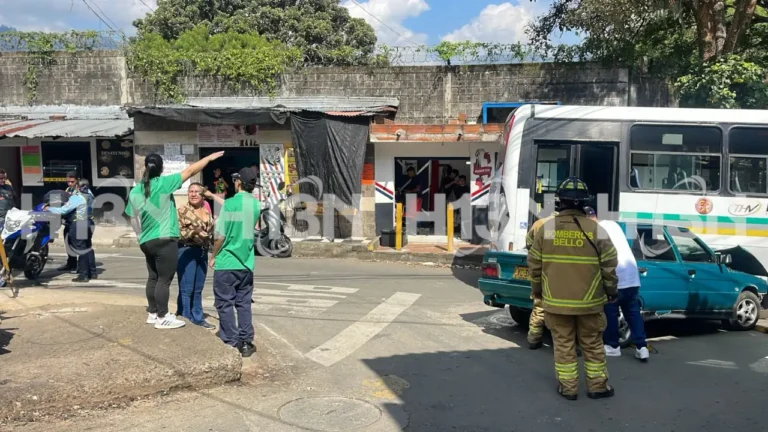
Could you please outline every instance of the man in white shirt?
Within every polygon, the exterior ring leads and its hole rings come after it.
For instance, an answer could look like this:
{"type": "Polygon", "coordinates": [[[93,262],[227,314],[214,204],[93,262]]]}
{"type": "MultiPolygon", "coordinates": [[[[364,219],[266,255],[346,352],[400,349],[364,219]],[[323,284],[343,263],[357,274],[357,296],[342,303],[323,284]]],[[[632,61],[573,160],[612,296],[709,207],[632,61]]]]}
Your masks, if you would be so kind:
{"type": "MultiPolygon", "coordinates": [[[[637,264],[628,242],[624,231],[616,222],[609,220],[603,220],[598,223],[608,234],[617,252],[618,264],[616,271],[618,278],[618,297],[616,302],[606,304],[604,308],[607,321],[607,326],[603,336],[606,355],[613,357],[621,356],[621,350],[619,343],[618,313],[620,307],[631,332],[631,337],[636,349],[635,357],[643,362],[647,362],[649,355],[644,327],[644,322],[640,312],[639,290],[640,280],[637,264]]],[[[597,222],[597,217],[593,208],[585,207],[585,214],[597,222]]]]}

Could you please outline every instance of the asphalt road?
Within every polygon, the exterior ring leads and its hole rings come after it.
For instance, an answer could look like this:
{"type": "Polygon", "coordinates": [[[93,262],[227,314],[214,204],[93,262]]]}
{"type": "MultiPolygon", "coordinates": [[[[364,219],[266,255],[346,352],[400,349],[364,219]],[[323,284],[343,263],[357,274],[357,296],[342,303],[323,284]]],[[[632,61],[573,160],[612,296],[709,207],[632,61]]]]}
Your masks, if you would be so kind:
{"type": "MultiPolygon", "coordinates": [[[[354,261],[258,258],[256,264],[256,302],[254,312],[259,352],[249,363],[255,372],[242,386],[173,397],[164,403],[108,412],[61,424],[32,425],[22,430],[144,430],[161,427],[192,431],[231,430],[292,431],[296,430],[437,431],[685,431],[762,430],[766,423],[764,411],[767,401],[768,335],[755,332],[726,332],[716,323],[679,321],[651,322],[647,328],[654,352],[648,364],[637,363],[629,349],[622,357],[609,359],[610,381],[617,391],[614,399],[590,401],[582,384],[580,399],[572,403],[557,396],[550,345],[539,351],[527,350],[524,333],[511,322],[505,311],[486,307],[473,286],[477,275],[470,271],[354,261]]],[[[68,275],[59,275],[47,282],[49,287],[77,291],[97,291],[143,296],[144,264],[140,251],[113,249],[96,252],[103,272],[98,281],[86,286],[73,286],[68,275]]],[[[206,310],[214,316],[210,276],[204,291],[206,310]]],[[[61,257],[55,254],[51,269],[61,264],[61,257]]]]}

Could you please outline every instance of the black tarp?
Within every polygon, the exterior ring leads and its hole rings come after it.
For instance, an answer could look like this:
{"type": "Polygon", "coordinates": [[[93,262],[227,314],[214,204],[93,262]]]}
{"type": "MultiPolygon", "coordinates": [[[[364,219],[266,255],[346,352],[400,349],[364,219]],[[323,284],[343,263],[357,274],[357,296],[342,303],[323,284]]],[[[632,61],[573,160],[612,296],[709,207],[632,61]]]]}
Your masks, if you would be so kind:
{"type": "Polygon", "coordinates": [[[370,117],[333,117],[306,112],[299,114],[294,113],[290,115],[292,139],[295,150],[298,175],[302,180],[314,176],[322,183],[318,185],[311,181],[300,181],[299,186],[300,192],[321,199],[320,194],[331,194],[347,205],[356,207],[360,204],[355,199],[361,191],[361,177],[366,145],[369,137],[370,117]]]}

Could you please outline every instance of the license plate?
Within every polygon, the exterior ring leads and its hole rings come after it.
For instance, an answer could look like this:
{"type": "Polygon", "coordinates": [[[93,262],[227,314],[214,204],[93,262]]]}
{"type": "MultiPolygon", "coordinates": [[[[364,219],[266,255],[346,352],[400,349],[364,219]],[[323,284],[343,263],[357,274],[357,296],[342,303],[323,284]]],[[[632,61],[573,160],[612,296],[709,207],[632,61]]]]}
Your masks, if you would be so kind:
{"type": "Polygon", "coordinates": [[[519,267],[519,266],[515,268],[515,269],[513,277],[515,279],[526,280],[530,280],[530,273],[529,268],[525,267],[519,267]]]}

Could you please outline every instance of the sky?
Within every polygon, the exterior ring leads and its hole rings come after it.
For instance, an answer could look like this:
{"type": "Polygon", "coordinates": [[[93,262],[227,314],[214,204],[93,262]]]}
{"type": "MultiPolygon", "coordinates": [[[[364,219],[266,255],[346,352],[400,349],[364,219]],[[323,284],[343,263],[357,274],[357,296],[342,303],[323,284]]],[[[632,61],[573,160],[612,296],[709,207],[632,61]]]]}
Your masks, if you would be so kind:
{"type": "MultiPolygon", "coordinates": [[[[391,46],[404,45],[434,45],[444,40],[509,43],[526,42],[525,25],[547,9],[552,0],[514,0],[510,1],[490,0],[340,0],[342,6],[347,7],[352,16],[362,18],[372,25],[380,42],[391,46]]],[[[156,7],[157,0],[0,0],[0,24],[27,31],[60,31],[74,29],[109,30],[108,26],[95,15],[99,14],[112,28],[118,28],[129,35],[135,32],[131,23],[135,19],[143,16],[156,7]]],[[[572,35],[562,38],[567,42],[574,42],[572,35]]]]}

